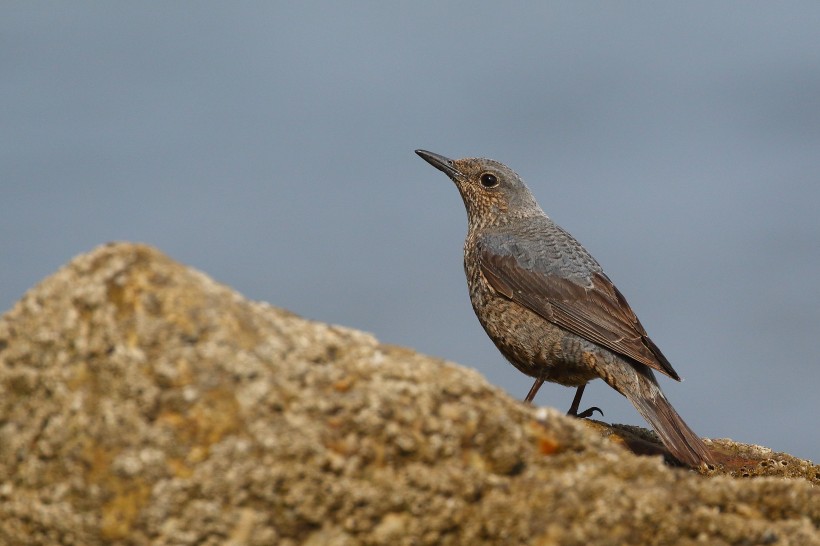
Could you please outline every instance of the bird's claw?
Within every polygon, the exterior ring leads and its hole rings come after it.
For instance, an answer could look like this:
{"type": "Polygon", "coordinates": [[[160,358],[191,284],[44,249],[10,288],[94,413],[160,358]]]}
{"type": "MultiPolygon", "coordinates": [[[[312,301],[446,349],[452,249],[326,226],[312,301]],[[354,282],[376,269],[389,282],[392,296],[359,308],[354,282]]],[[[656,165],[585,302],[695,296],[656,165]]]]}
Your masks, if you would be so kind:
{"type": "Polygon", "coordinates": [[[604,414],[600,408],[593,406],[579,413],[568,413],[568,415],[576,417],[582,419],[588,418],[594,415],[594,412],[597,411],[603,418],[604,414]]]}

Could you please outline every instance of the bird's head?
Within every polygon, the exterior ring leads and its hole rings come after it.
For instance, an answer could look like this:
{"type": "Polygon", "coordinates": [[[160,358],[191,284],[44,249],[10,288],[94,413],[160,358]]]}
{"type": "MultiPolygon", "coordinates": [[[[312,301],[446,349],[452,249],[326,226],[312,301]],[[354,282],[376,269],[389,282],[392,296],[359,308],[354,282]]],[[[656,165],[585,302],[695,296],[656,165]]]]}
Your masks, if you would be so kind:
{"type": "Polygon", "coordinates": [[[502,163],[493,160],[481,158],[466,158],[454,160],[425,150],[416,150],[416,154],[452,179],[459,191],[466,207],[470,228],[492,225],[504,225],[516,219],[536,214],[543,214],[531,193],[519,175],[502,163]]]}

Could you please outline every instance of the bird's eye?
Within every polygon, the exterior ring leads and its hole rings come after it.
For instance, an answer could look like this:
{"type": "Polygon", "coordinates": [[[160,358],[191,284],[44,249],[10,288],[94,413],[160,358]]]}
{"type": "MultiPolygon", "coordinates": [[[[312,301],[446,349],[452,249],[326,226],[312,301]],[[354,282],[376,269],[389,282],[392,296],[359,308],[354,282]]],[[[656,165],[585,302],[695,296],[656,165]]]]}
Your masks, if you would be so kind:
{"type": "Polygon", "coordinates": [[[499,182],[496,176],[490,173],[483,173],[480,177],[480,181],[482,185],[487,188],[491,188],[497,186],[499,182]]]}

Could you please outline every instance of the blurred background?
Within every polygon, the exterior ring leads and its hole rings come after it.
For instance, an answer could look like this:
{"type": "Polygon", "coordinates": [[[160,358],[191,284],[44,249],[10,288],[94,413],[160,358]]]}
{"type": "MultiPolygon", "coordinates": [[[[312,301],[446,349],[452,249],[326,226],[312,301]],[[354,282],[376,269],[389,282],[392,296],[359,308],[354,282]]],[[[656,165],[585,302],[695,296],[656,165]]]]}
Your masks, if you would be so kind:
{"type": "MultiPolygon", "coordinates": [[[[412,153],[418,147],[453,157],[485,156],[507,163],[522,175],[547,213],[576,236],[602,264],[686,382],[661,381],[670,399],[698,434],[760,444],[820,461],[818,339],[820,335],[820,3],[691,2],[676,4],[567,2],[498,4],[494,2],[318,3],[6,3],[0,24],[0,309],[7,310],[32,286],[76,255],[110,240],[144,241],[245,294],[308,317],[372,332],[383,342],[406,346],[476,368],[516,398],[523,398],[532,382],[507,364],[483,333],[470,308],[461,259],[467,217],[453,183],[412,153]]],[[[583,404],[602,406],[609,421],[646,425],[628,402],[598,380],[587,389],[583,404]]],[[[574,390],[546,384],[535,402],[568,409],[574,390]]]]}

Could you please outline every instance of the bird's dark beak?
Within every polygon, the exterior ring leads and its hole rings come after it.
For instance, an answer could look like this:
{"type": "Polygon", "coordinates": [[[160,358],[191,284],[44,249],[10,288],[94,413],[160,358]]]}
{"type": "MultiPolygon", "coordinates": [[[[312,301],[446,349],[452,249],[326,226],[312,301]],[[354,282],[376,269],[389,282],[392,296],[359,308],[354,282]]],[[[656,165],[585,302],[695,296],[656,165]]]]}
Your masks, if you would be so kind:
{"type": "Polygon", "coordinates": [[[443,156],[424,150],[417,150],[414,152],[427,162],[437,169],[445,173],[448,177],[453,178],[462,174],[453,166],[453,160],[443,156]]]}

